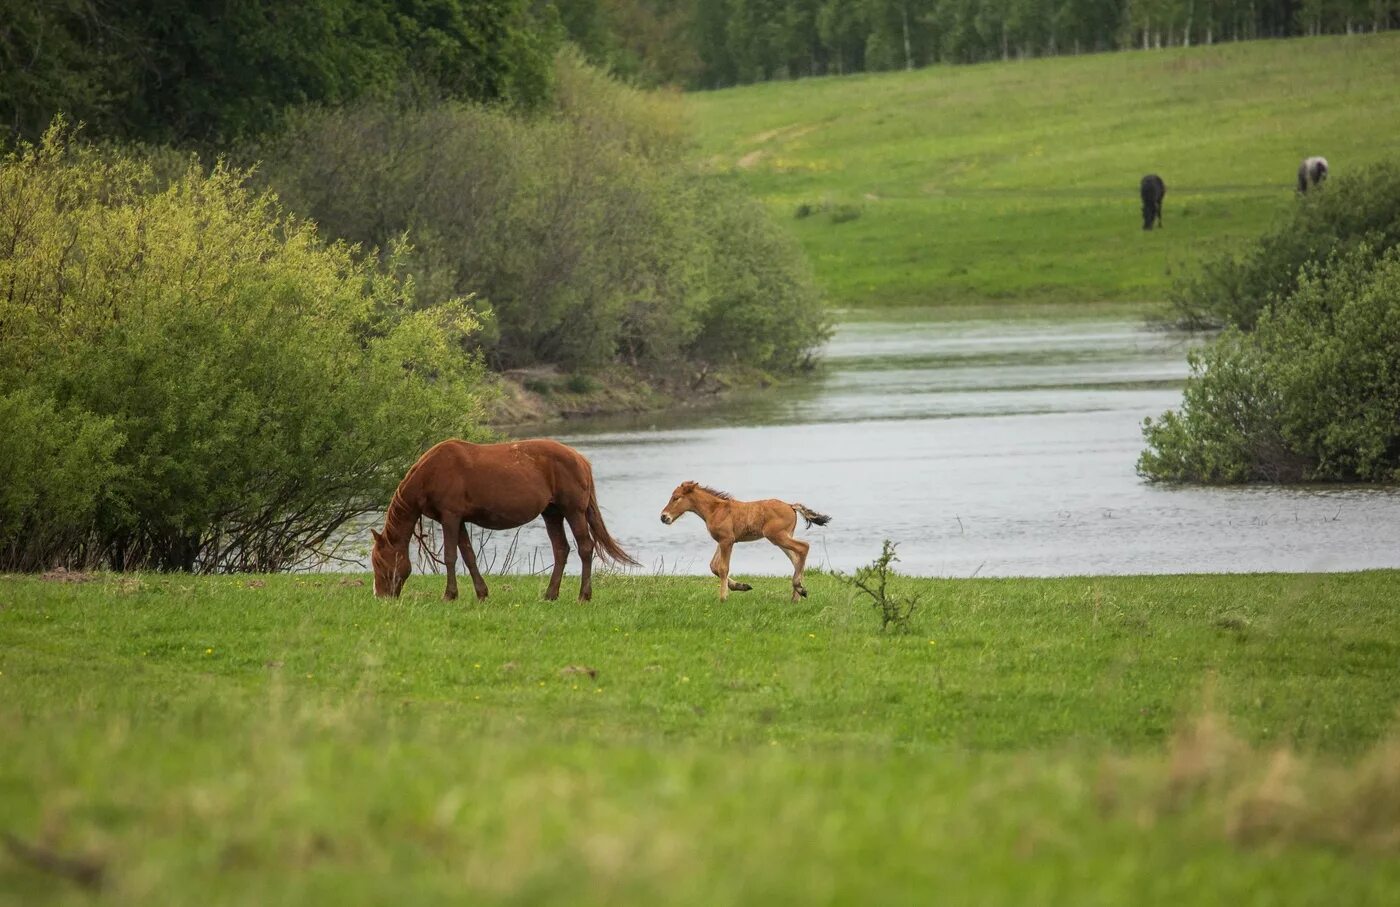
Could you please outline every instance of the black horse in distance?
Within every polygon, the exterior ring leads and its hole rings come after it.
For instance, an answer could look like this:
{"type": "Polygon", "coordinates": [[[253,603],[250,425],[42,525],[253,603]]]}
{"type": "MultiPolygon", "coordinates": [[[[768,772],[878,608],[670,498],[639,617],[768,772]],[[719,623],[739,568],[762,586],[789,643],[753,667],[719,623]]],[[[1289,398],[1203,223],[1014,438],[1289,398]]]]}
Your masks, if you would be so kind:
{"type": "Polygon", "coordinates": [[[1162,226],[1162,205],[1166,190],[1164,181],[1157,174],[1148,174],[1142,178],[1140,185],[1144,230],[1152,230],[1154,223],[1158,226],[1162,226]]]}

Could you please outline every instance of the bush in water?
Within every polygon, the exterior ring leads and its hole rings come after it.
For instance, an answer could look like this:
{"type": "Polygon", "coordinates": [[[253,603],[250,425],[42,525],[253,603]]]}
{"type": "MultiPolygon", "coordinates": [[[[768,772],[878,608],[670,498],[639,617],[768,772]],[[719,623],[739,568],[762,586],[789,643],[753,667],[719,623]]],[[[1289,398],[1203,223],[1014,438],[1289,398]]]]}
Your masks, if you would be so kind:
{"type": "Polygon", "coordinates": [[[1381,255],[1364,244],[1320,267],[1310,266],[1299,276],[1297,289],[1261,314],[1254,332],[1231,328],[1193,357],[1182,408],[1144,424],[1148,447],[1137,464],[1141,474],[1154,479],[1216,483],[1310,481],[1314,480],[1392,482],[1400,480],[1400,304],[1400,249],[1392,248],[1381,255]]]}
{"type": "Polygon", "coordinates": [[[284,216],[272,197],[249,191],[242,174],[217,166],[208,175],[195,166],[159,192],[142,164],[76,145],[58,124],[35,146],[23,145],[0,161],[0,288],[0,470],[0,569],[28,569],[60,562],[102,562],[123,568],[267,570],[288,567],[332,542],[347,521],[382,504],[405,468],[432,440],[472,431],[481,410],[476,391],[483,368],[460,350],[476,323],[459,300],[415,308],[410,287],[384,275],[343,246],[323,244],[310,224],[284,216]]]}

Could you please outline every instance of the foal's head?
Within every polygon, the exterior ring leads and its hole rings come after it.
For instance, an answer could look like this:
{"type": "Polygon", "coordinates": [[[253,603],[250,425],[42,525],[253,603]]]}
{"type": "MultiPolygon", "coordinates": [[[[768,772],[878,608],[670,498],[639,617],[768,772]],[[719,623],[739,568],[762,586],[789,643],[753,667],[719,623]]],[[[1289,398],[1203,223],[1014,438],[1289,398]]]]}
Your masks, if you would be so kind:
{"type": "Polygon", "coordinates": [[[371,561],[374,577],[374,593],[376,597],[398,597],[401,593],[406,581],[412,570],[406,546],[401,549],[394,546],[380,533],[371,529],[372,540],[371,561]]]}
{"type": "Polygon", "coordinates": [[[694,510],[694,502],[693,495],[699,487],[698,483],[693,481],[685,481],[674,490],[670,500],[662,512],[660,518],[662,523],[669,525],[684,514],[694,510]]]}

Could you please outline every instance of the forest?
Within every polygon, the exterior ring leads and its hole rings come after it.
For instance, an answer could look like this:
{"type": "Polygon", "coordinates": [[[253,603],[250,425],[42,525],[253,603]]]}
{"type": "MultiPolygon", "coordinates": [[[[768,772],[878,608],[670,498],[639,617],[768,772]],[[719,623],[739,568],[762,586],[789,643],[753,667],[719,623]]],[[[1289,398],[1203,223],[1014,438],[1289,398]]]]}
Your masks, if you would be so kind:
{"type": "Polygon", "coordinates": [[[772,80],[915,68],[937,63],[970,63],[1053,55],[1197,45],[1240,40],[1387,30],[1400,24],[1400,0],[581,0],[558,4],[567,33],[596,60],[646,83],[712,88],[772,80]]]}

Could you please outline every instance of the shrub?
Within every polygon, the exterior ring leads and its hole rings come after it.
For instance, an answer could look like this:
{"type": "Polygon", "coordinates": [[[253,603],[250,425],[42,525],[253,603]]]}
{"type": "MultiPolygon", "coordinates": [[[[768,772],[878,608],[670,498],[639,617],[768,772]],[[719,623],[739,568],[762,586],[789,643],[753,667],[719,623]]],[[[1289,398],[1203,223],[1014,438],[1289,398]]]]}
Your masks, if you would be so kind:
{"type": "Polygon", "coordinates": [[[0,394],[0,563],[4,569],[29,571],[44,569],[69,552],[80,551],[89,539],[91,527],[109,486],[121,478],[123,470],[115,455],[123,440],[112,419],[77,410],[62,410],[37,387],[22,387],[0,394]]]}
{"type": "Polygon", "coordinates": [[[704,242],[700,283],[705,298],[699,316],[699,331],[686,349],[691,358],[721,365],[740,364],[769,371],[790,372],[810,365],[811,352],[829,337],[830,324],[806,260],[795,240],[772,221],[762,206],[728,183],[709,181],[700,186],[698,213],[704,242]]]}
{"type": "Polygon", "coordinates": [[[1364,244],[1320,267],[1310,265],[1299,278],[1297,290],[1261,315],[1251,334],[1232,327],[1193,359],[1180,413],[1168,413],[1143,425],[1148,446],[1137,465],[1141,474],[1154,479],[1216,483],[1313,480],[1390,482],[1400,480],[1400,322],[1400,248],[1379,254],[1364,244]]]}
{"type": "Polygon", "coordinates": [[[1330,258],[1364,244],[1379,252],[1400,245],[1400,162],[1389,162],[1330,179],[1321,189],[1299,197],[1291,216],[1240,253],[1223,255],[1206,264],[1200,273],[1173,289],[1173,305],[1177,320],[1185,326],[1198,328],[1230,325],[1251,331],[1264,311],[1292,293],[1305,266],[1320,266],[1330,258]]]}
{"type": "Polygon", "coordinates": [[[476,393],[481,367],[460,350],[474,323],[460,301],[415,309],[411,286],[379,273],[344,246],[326,246],[309,224],[284,216],[272,197],[249,191],[242,174],[220,166],[207,175],[195,165],[164,189],[151,192],[152,174],[138,163],[79,146],[56,125],[37,147],[24,145],[0,161],[0,324],[0,437],[35,431],[28,459],[4,458],[23,484],[6,484],[0,534],[5,569],[40,566],[35,559],[107,561],[115,566],[172,569],[279,569],[333,545],[341,526],[383,503],[402,472],[431,441],[472,430],[481,408],[476,393]]]}
{"type": "Polygon", "coordinates": [[[833,204],[827,213],[832,224],[848,223],[861,217],[862,211],[859,206],[849,203],[833,204]]]}
{"type": "Polygon", "coordinates": [[[473,293],[488,324],[477,339],[491,364],[504,369],[549,363],[571,372],[618,360],[659,375],[673,372],[676,361],[716,352],[705,332],[729,317],[722,309],[747,306],[754,292],[774,313],[727,335],[745,358],[774,371],[794,366],[822,336],[824,317],[801,256],[752,202],[689,170],[675,100],[630,89],[564,54],[557,63],[555,110],[530,120],[478,105],[446,103],[408,110],[381,103],[341,111],[303,111],[280,139],[265,149],[264,176],[291,207],[314,217],[325,232],[352,242],[383,247],[407,233],[416,250],[402,262],[424,301],[473,293]],[[792,335],[776,338],[750,333],[753,327],[792,335]]]}

